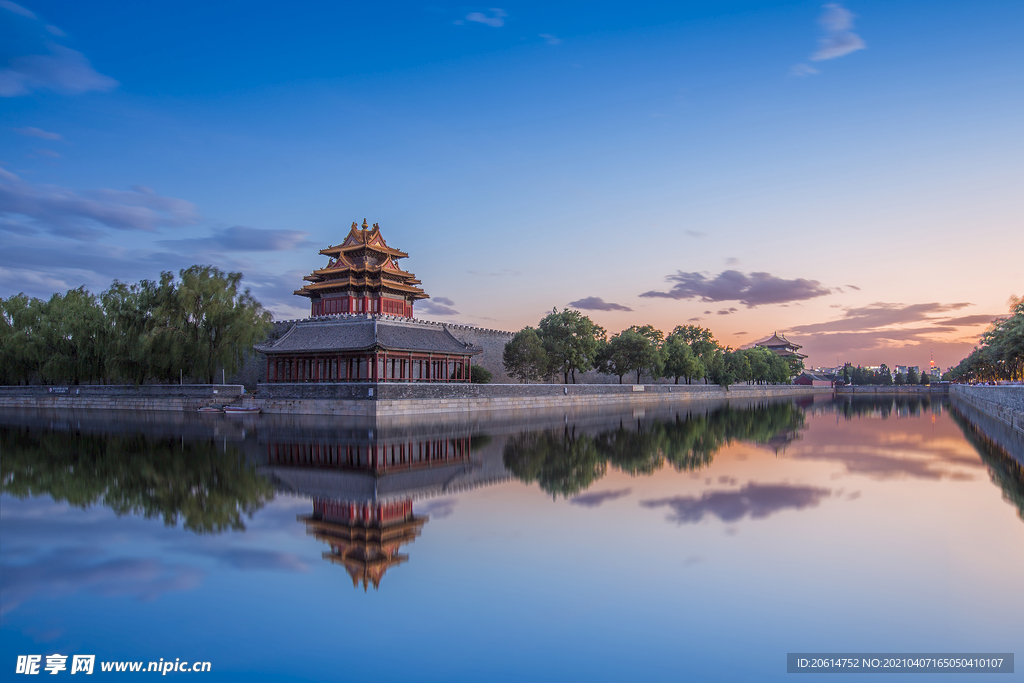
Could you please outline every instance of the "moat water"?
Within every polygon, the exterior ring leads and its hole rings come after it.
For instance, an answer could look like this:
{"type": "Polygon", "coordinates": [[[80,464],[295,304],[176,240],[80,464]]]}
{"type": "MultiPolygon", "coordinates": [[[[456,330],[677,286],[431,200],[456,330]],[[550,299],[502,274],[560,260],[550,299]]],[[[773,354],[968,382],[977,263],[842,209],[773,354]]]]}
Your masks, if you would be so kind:
{"type": "MultiPolygon", "coordinates": [[[[882,400],[820,397],[798,401],[692,404],[669,410],[581,415],[556,414],[460,424],[368,425],[340,418],[43,411],[0,412],[0,680],[13,679],[19,656],[49,654],[76,655],[95,655],[97,676],[102,662],[210,661],[202,680],[345,681],[756,681],[785,679],[787,652],[1015,652],[1024,642],[1024,483],[1020,463],[944,403],[902,396],[882,400]]],[[[929,676],[964,681],[981,675],[929,676]]]]}

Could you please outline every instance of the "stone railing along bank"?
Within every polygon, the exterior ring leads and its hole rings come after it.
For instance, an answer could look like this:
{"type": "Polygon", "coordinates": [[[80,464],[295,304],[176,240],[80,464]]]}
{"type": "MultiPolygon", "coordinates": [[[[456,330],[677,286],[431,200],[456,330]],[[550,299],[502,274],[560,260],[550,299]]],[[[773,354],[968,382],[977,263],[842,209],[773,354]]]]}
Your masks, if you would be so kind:
{"type": "Polygon", "coordinates": [[[958,384],[951,387],[950,394],[954,402],[961,402],[971,406],[992,418],[1018,432],[1024,433],[1024,386],[993,386],[981,385],[975,386],[958,384]]]}
{"type": "Polygon", "coordinates": [[[583,385],[521,384],[316,383],[275,383],[259,385],[255,397],[245,395],[242,385],[174,385],[47,387],[0,387],[0,407],[29,408],[193,411],[205,405],[237,403],[259,407],[265,413],[352,416],[369,417],[561,409],[662,406],[680,402],[709,400],[769,398],[833,393],[831,388],[790,385],[733,385],[727,389],[714,385],[623,385],[589,384],[583,385]]]}
{"type": "Polygon", "coordinates": [[[886,394],[905,394],[935,396],[948,394],[950,383],[934,383],[930,385],[892,386],[866,385],[849,385],[837,387],[836,394],[865,394],[869,395],[886,394]]]}
{"type": "Polygon", "coordinates": [[[96,409],[119,410],[160,410],[179,411],[196,410],[200,407],[216,403],[225,404],[235,402],[244,394],[244,387],[240,385],[83,385],[79,386],[0,386],[0,407],[22,408],[96,409]]]}

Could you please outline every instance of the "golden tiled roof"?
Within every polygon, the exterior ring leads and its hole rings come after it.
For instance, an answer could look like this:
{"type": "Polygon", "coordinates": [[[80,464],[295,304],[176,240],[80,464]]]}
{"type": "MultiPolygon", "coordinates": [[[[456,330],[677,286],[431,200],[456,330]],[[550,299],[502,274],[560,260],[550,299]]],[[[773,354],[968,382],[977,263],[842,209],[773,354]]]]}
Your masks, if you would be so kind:
{"type": "Polygon", "coordinates": [[[404,252],[388,247],[376,223],[370,229],[365,219],[361,228],[354,222],[347,237],[341,244],[324,249],[319,252],[332,258],[325,268],[317,269],[303,279],[310,283],[295,291],[295,295],[313,297],[323,292],[342,288],[365,289],[376,291],[387,290],[406,295],[409,299],[416,300],[430,298],[421,288],[414,286],[422,283],[412,273],[402,270],[396,260],[409,256],[404,252]]]}

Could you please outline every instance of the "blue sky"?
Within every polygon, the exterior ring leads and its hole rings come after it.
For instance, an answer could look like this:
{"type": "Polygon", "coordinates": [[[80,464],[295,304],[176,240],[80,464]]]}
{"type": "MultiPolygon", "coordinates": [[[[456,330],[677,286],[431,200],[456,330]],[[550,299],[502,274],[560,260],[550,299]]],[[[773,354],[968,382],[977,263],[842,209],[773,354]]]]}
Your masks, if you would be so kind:
{"type": "Polygon", "coordinates": [[[782,329],[811,352],[811,363],[926,364],[930,348],[942,366],[959,361],[1012,294],[1024,295],[1024,177],[1024,49],[1019,38],[1024,9],[1019,3],[760,2],[516,5],[186,3],[1,2],[0,7],[0,297],[23,291],[37,297],[84,284],[98,293],[115,278],[131,281],[202,262],[244,272],[249,286],[280,317],[303,315],[305,301],[291,295],[304,275],[325,262],[316,251],[341,240],[352,221],[377,222],[431,295],[453,303],[417,305],[417,315],[505,329],[534,324],[548,309],[574,304],[614,333],[632,324],[707,324],[724,342],[739,346],[782,329]]]}

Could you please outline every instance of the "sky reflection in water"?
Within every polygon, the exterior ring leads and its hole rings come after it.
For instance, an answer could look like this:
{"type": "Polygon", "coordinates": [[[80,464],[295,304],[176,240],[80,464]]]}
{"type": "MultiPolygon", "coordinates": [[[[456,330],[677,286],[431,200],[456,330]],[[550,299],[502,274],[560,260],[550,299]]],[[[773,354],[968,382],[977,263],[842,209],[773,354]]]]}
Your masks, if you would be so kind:
{"type": "Polygon", "coordinates": [[[96,654],[99,659],[209,659],[216,679],[372,680],[679,680],[685,673],[706,680],[782,679],[786,651],[1012,651],[1024,638],[1024,596],[1019,589],[1024,547],[1021,468],[963,431],[948,409],[934,402],[819,401],[811,404],[691,405],[686,410],[575,417],[558,416],[460,428],[440,425],[376,430],[310,418],[201,419],[196,416],[14,413],[0,415],[2,481],[0,606],[4,671],[20,653],[96,654]],[[371,473],[372,446],[387,465],[378,478],[371,473]]]}

